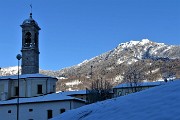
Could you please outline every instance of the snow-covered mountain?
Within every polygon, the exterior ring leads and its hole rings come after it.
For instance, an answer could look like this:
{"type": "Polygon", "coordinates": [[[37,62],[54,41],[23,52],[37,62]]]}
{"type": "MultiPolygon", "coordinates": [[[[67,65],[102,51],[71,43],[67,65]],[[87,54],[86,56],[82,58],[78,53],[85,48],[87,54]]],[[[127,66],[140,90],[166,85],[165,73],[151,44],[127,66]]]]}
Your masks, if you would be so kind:
{"type": "MultiPolygon", "coordinates": [[[[0,76],[3,76],[14,75],[18,74],[18,70],[18,66],[12,66],[14,67],[1,68],[0,71],[0,76]]],[[[19,68],[20,72],[21,70],[21,68],[19,68]]]]}
{"type": "Polygon", "coordinates": [[[101,62],[101,61],[111,59],[116,57],[117,59],[116,64],[120,64],[125,62],[129,64],[131,64],[131,62],[136,62],[137,60],[148,59],[146,58],[157,59],[166,58],[173,59],[180,58],[180,46],[166,45],[163,43],[156,43],[151,41],[147,39],[143,39],[142,41],[132,41],[124,43],[119,44],[116,48],[103,54],[99,56],[97,56],[89,60],[86,60],[74,67],[78,67],[81,66],[90,62],[96,61],[101,62]]]}
{"type": "MultiPolygon", "coordinates": [[[[95,66],[102,62],[110,60],[114,60],[114,63],[117,65],[124,63],[130,64],[139,60],[147,59],[151,59],[155,60],[160,59],[179,59],[180,57],[180,46],[168,45],[163,44],[165,43],[156,43],[151,41],[147,39],[143,39],[142,41],[132,41],[124,43],[119,44],[116,48],[100,55],[93,58],[89,60],[86,60],[79,64],[71,67],[60,70],[60,71],[62,74],[72,70],[73,69],[79,68],[84,65],[88,65],[91,66],[91,65],[95,66]]],[[[110,67],[109,69],[111,69],[110,67]]]]}
{"type": "MultiPolygon", "coordinates": [[[[161,70],[163,66],[169,66],[171,62],[176,68],[176,71],[180,70],[179,65],[175,65],[175,64],[179,63],[180,55],[180,46],[168,45],[163,44],[165,43],[159,43],[153,42],[147,39],[144,39],[140,41],[132,41],[124,43],[119,44],[116,48],[100,55],[93,58],[89,60],[86,60],[79,64],[74,66],[57,71],[58,75],[61,76],[61,75],[66,76],[71,79],[67,82],[74,82],[72,81],[81,78],[80,82],[83,79],[87,79],[92,77],[95,79],[99,79],[101,78],[106,79],[113,80],[115,86],[115,84],[117,84],[122,81],[124,72],[126,68],[136,62],[140,62],[142,66],[147,66],[147,72],[151,69],[149,72],[153,73],[153,80],[162,78],[162,74],[160,70],[161,70]],[[92,75],[91,73],[92,70],[92,75]]],[[[84,85],[84,88],[88,87],[87,82],[82,82],[80,83],[84,85]]],[[[64,86],[65,89],[70,87],[62,83],[60,84],[64,86]]],[[[65,82],[68,80],[63,80],[60,82],[65,82]]],[[[179,76],[179,73],[176,73],[177,76],[179,76]]],[[[77,86],[72,86],[76,89],[77,86]]]]}
{"type": "MultiPolygon", "coordinates": [[[[123,78],[123,75],[126,71],[127,67],[132,66],[135,62],[139,62],[139,63],[142,67],[146,67],[148,68],[144,71],[148,74],[152,73],[151,74],[151,76],[146,80],[152,80],[161,79],[162,77],[163,72],[167,74],[167,68],[173,72],[176,76],[176,77],[180,77],[180,46],[171,45],[167,45],[163,43],[159,43],[153,42],[147,39],[144,39],[140,41],[133,41],[133,40],[128,42],[119,44],[116,48],[100,55],[84,61],[80,63],[77,65],[66,68],[56,71],[54,71],[40,70],[40,73],[57,77],[60,79],[58,83],[57,90],[72,90],[83,89],[88,88],[91,82],[91,78],[96,79],[104,79],[111,80],[113,84],[114,85],[115,85],[121,82],[123,78]]],[[[8,68],[7,69],[3,69],[1,70],[3,75],[16,74],[16,70],[8,68]]]]}
{"type": "Polygon", "coordinates": [[[131,94],[121,97],[115,98],[108,100],[88,105],[72,110],[66,112],[50,120],[180,120],[180,109],[179,111],[180,103],[180,80],[175,80],[177,81],[167,83],[167,84],[148,89],[143,91],[131,94]]]}

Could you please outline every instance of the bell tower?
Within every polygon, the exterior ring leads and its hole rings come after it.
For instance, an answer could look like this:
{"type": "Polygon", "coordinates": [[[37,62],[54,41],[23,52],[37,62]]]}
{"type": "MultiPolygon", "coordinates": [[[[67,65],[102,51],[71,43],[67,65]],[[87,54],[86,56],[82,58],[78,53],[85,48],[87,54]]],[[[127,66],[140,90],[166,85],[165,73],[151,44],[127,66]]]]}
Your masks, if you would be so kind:
{"type": "Polygon", "coordinates": [[[39,30],[41,30],[41,29],[38,25],[36,21],[32,18],[32,14],[31,12],[29,18],[23,21],[22,25],[20,25],[22,29],[22,51],[21,49],[22,55],[22,64],[21,66],[22,70],[22,74],[30,74],[39,73],[39,53],[40,55],[39,48],[39,30]]]}

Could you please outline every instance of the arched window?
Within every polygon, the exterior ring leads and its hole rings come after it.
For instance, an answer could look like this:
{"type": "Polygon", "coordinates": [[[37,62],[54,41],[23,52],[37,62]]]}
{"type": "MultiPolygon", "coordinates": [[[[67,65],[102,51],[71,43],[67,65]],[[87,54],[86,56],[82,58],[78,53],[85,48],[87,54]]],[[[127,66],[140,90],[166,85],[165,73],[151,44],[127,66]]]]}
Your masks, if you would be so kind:
{"type": "Polygon", "coordinates": [[[28,31],[25,35],[25,45],[26,47],[30,47],[31,43],[31,33],[29,32],[28,31]]]}

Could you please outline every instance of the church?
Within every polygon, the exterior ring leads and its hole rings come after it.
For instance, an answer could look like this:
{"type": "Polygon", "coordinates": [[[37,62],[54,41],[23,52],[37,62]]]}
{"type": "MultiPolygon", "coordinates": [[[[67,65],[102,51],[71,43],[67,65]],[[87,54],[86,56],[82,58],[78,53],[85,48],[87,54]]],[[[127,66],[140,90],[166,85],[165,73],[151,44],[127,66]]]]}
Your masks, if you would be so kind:
{"type": "Polygon", "coordinates": [[[55,92],[56,84],[57,79],[56,78],[40,74],[39,73],[39,53],[40,55],[39,48],[39,30],[41,30],[37,23],[32,17],[32,13],[30,13],[30,17],[28,19],[24,20],[21,26],[22,30],[22,50],[21,48],[22,56],[22,66],[21,64],[22,72],[21,70],[22,75],[19,76],[19,86],[21,87],[18,87],[18,75],[12,76],[5,76],[0,78],[0,86],[1,100],[5,100],[15,98],[19,95],[19,97],[33,97],[47,94],[55,92]]]}
{"type": "Polygon", "coordinates": [[[57,78],[45,75],[39,73],[39,32],[41,29],[38,24],[33,18],[31,12],[29,18],[24,20],[21,26],[22,30],[22,48],[21,50],[22,58],[21,55],[17,56],[19,60],[22,59],[21,66],[21,75],[5,76],[0,77],[0,117],[4,120],[15,120],[17,117],[17,120],[47,120],[51,118],[68,110],[80,107],[85,105],[85,101],[81,99],[65,95],[60,93],[56,93],[56,86],[57,78]]]}

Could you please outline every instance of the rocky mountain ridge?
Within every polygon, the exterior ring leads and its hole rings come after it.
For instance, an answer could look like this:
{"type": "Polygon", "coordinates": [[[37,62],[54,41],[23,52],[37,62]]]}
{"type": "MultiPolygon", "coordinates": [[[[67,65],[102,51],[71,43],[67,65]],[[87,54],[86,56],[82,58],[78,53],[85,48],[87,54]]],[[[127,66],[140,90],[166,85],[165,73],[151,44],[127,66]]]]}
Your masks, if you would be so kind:
{"type": "MultiPolygon", "coordinates": [[[[154,77],[150,80],[162,79],[163,74],[166,73],[167,75],[167,71],[170,71],[177,76],[178,78],[180,73],[177,71],[180,71],[179,65],[180,53],[180,46],[168,45],[163,44],[165,43],[159,43],[153,42],[147,39],[144,39],[140,41],[132,41],[124,43],[119,44],[116,48],[100,55],[90,59],[91,60],[86,60],[79,64],[74,66],[55,71],[40,70],[40,74],[41,73],[48,75],[57,77],[59,80],[57,84],[57,90],[71,90],[84,89],[89,87],[92,80],[97,79],[106,79],[112,82],[113,85],[116,85],[123,81],[123,76],[126,71],[127,68],[138,62],[143,67],[147,67],[146,69],[146,73],[151,73],[154,77]]],[[[9,68],[10,72],[5,73],[5,68],[1,69],[1,74],[4,75],[16,74],[15,70],[9,68]]],[[[151,78],[153,77],[148,77],[151,78]]],[[[146,79],[149,80],[151,79],[146,79]]]]}

